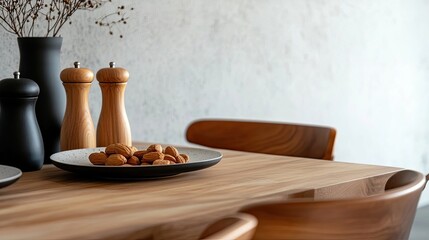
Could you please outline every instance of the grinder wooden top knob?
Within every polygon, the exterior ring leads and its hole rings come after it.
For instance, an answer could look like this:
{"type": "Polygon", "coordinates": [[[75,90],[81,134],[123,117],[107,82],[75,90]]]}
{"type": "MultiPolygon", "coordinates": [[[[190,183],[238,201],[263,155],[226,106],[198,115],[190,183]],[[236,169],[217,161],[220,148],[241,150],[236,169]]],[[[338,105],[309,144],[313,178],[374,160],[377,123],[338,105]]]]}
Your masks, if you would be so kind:
{"type": "Polygon", "coordinates": [[[118,67],[115,67],[115,62],[111,62],[109,63],[110,67],[108,68],[104,68],[99,70],[96,75],[97,79],[100,83],[123,83],[127,82],[129,77],[129,73],[126,69],[118,67]]]}
{"type": "Polygon", "coordinates": [[[94,74],[93,73],[90,69],[86,68],[80,68],[80,63],[78,62],[74,62],[74,68],[67,68],[62,71],[60,75],[61,80],[65,83],[90,83],[92,82],[94,78],[94,74]]]}

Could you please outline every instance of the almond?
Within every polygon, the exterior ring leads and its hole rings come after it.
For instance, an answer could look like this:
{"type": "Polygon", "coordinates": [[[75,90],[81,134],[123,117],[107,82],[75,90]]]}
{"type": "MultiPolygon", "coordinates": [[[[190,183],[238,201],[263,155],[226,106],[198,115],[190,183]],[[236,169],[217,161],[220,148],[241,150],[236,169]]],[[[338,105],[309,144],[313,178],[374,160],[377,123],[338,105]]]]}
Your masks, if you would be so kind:
{"type": "Polygon", "coordinates": [[[140,150],[133,153],[135,154],[132,154],[140,159],[142,159],[143,155],[147,153],[149,153],[145,150],[140,150]]]}
{"type": "Polygon", "coordinates": [[[111,154],[106,160],[105,165],[118,166],[125,165],[123,164],[127,163],[127,160],[123,155],[119,154],[111,154]]]}
{"type": "Polygon", "coordinates": [[[145,165],[149,165],[150,166],[152,164],[145,162],[141,162],[143,163],[139,164],[144,166],[145,165]]]}
{"type": "Polygon", "coordinates": [[[162,153],[163,151],[161,150],[163,150],[161,145],[159,144],[154,144],[150,145],[147,149],[147,152],[157,152],[162,153]]]}
{"type": "Polygon", "coordinates": [[[165,153],[171,155],[175,157],[179,156],[179,152],[178,151],[175,147],[171,146],[167,146],[165,149],[165,153]]]}
{"type": "Polygon", "coordinates": [[[138,157],[134,156],[131,156],[133,157],[130,157],[127,161],[128,164],[133,165],[140,165],[140,161],[138,157]]]}
{"type": "Polygon", "coordinates": [[[185,162],[188,162],[190,158],[189,155],[185,154],[180,154],[180,156],[182,156],[184,158],[185,162]]]}
{"type": "Polygon", "coordinates": [[[174,162],[175,164],[177,160],[176,159],[174,156],[167,154],[164,155],[164,160],[168,160],[174,162]]]}
{"type": "Polygon", "coordinates": [[[90,162],[95,165],[104,165],[108,156],[106,153],[102,152],[94,152],[96,153],[92,153],[88,156],[90,162]]]}
{"type": "Polygon", "coordinates": [[[153,162],[158,159],[163,160],[164,156],[164,154],[159,152],[150,152],[145,154],[144,153],[142,160],[144,162],[152,163],[153,162]]]}
{"type": "Polygon", "coordinates": [[[115,149],[116,145],[120,145],[118,144],[112,144],[108,145],[105,149],[105,151],[107,155],[114,154],[115,154],[115,149]]]}
{"type": "Polygon", "coordinates": [[[179,155],[177,156],[176,157],[177,163],[186,163],[186,161],[184,157],[180,155],[179,155]]]}
{"type": "Polygon", "coordinates": [[[125,158],[129,158],[131,157],[133,152],[131,148],[131,147],[121,143],[115,143],[117,144],[112,144],[106,147],[105,152],[106,150],[106,154],[110,155],[111,154],[120,154],[124,156],[125,158]]]}
{"type": "Polygon", "coordinates": [[[172,162],[168,160],[164,160],[158,159],[159,160],[155,160],[153,163],[153,165],[168,165],[172,164],[172,162]]]}

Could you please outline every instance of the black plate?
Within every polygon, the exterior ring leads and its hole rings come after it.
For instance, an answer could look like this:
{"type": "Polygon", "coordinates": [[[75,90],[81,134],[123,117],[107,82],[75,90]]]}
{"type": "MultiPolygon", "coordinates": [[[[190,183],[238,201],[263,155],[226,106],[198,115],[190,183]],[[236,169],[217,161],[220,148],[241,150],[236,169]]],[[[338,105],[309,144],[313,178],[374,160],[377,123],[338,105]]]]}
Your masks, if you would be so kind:
{"type": "Polygon", "coordinates": [[[94,152],[104,151],[104,148],[92,148],[72,150],[55,153],[50,157],[54,165],[61,169],[72,172],[94,177],[113,179],[148,179],[159,178],[176,175],[182,173],[194,171],[210,167],[218,163],[222,157],[222,153],[213,150],[184,147],[176,147],[180,153],[188,154],[190,157],[190,161],[182,164],[163,165],[129,166],[131,165],[117,166],[113,166],[93,165],[88,159],[89,155],[94,152]]]}

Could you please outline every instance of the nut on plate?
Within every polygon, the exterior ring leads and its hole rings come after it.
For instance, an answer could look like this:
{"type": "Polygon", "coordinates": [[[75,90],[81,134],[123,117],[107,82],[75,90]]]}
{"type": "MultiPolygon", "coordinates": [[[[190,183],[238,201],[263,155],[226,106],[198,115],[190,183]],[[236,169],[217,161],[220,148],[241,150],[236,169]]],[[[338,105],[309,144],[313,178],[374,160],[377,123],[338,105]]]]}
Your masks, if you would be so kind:
{"type": "Polygon", "coordinates": [[[147,150],[137,150],[139,151],[135,151],[133,155],[139,158],[140,159],[142,159],[144,154],[148,153],[147,150]]]}
{"type": "Polygon", "coordinates": [[[156,160],[163,160],[164,158],[164,154],[159,152],[150,152],[143,155],[142,161],[145,162],[152,163],[156,160]]]}
{"type": "Polygon", "coordinates": [[[167,146],[165,149],[165,154],[168,154],[173,156],[176,157],[179,155],[179,152],[175,147],[171,146],[167,146]]]}
{"type": "Polygon", "coordinates": [[[184,157],[180,155],[178,155],[177,157],[176,155],[177,163],[186,163],[186,161],[184,157]]]}
{"type": "Polygon", "coordinates": [[[111,154],[106,160],[105,165],[116,166],[120,166],[125,164],[126,162],[127,164],[127,160],[123,155],[119,154],[111,154]]]}
{"type": "Polygon", "coordinates": [[[147,152],[157,152],[162,153],[163,151],[162,146],[159,144],[154,144],[150,145],[147,149],[147,152]]]}
{"type": "Polygon", "coordinates": [[[152,165],[168,165],[172,164],[172,162],[168,160],[164,160],[158,159],[159,160],[155,160],[152,165]]]}
{"type": "Polygon", "coordinates": [[[171,161],[175,163],[177,162],[176,158],[173,156],[168,154],[164,154],[164,160],[167,160],[171,161]]]}
{"type": "Polygon", "coordinates": [[[90,162],[95,165],[104,165],[108,156],[106,153],[102,152],[94,152],[96,153],[91,153],[88,158],[89,158],[90,162]]]}
{"type": "Polygon", "coordinates": [[[133,154],[134,153],[131,147],[121,143],[115,143],[117,144],[112,144],[107,146],[105,150],[106,154],[110,155],[111,154],[120,154],[127,158],[131,157],[133,154]]]}
{"type": "Polygon", "coordinates": [[[188,162],[190,158],[189,155],[185,154],[180,154],[180,156],[184,158],[185,162],[188,162]]]}
{"type": "Polygon", "coordinates": [[[135,156],[131,156],[128,160],[127,158],[127,164],[134,165],[140,165],[140,163],[141,163],[139,158],[135,156]]]}
{"type": "Polygon", "coordinates": [[[120,143],[116,143],[110,145],[106,147],[105,152],[99,152],[91,153],[88,158],[91,163],[95,165],[125,166],[131,167],[137,165],[166,165],[180,163],[185,163],[189,161],[190,157],[186,154],[180,154],[176,148],[172,146],[168,146],[164,148],[159,144],[153,144],[149,146],[146,150],[139,150],[133,146],[128,146],[124,144],[120,143]]]}

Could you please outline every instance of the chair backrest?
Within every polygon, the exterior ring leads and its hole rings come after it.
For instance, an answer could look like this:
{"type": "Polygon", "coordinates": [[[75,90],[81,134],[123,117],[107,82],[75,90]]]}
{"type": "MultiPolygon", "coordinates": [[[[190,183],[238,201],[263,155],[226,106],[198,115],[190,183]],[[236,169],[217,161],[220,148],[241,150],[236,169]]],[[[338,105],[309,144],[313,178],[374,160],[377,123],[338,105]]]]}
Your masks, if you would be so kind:
{"type": "Polygon", "coordinates": [[[242,151],[262,153],[291,156],[330,160],[334,159],[332,155],[336,133],[335,129],[328,127],[283,123],[241,121],[220,120],[200,120],[190,124],[187,129],[186,133],[186,137],[189,142],[209,147],[242,151]]]}
{"type": "Polygon", "coordinates": [[[199,239],[208,240],[248,240],[252,239],[254,232],[255,228],[257,225],[257,220],[254,216],[247,214],[241,213],[237,213],[237,214],[223,218],[215,222],[206,228],[206,229],[201,235],[199,239]]]}
{"type": "Polygon", "coordinates": [[[320,201],[314,201],[310,200],[263,203],[245,207],[240,211],[257,216],[258,222],[254,239],[275,240],[300,239],[304,240],[309,239],[335,239],[400,240],[408,239],[421,193],[425,186],[426,180],[422,173],[406,170],[391,176],[392,182],[388,183],[389,189],[382,193],[363,198],[355,199],[320,201]]]}

